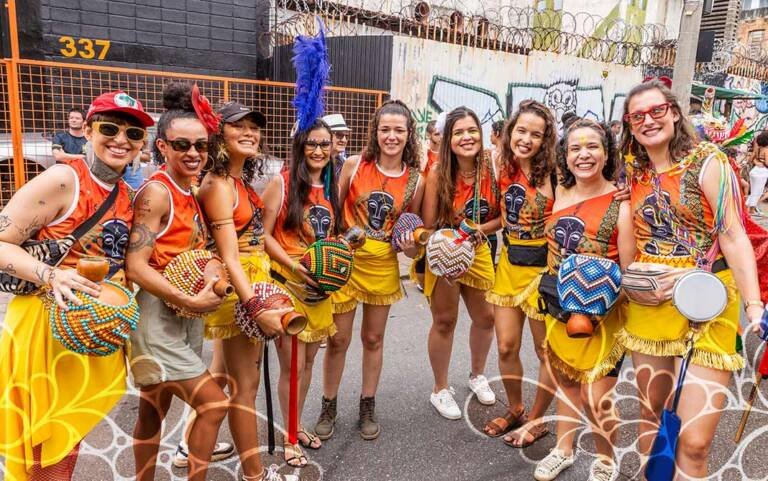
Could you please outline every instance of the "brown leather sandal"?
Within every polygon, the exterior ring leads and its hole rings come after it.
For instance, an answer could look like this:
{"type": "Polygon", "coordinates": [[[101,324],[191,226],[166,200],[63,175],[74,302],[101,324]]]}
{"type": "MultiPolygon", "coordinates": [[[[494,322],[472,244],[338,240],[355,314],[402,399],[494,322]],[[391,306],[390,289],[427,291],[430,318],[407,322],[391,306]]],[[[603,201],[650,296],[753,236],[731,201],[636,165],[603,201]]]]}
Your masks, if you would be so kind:
{"type": "Polygon", "coordinates": [[[486,435],[493,438],[501,436],[522,425],[528,420],[524,410],[521,410],[520,414],[515,414],[509,411],[506,412],[504,416],[496,418],[487,422],[483,430],[486,435]]]}
{"type": "Polygon", "coordinates": [[[550,433],[547,427],[543,422],[526,429],[523,425],[513,434],[513,437],[509,440],[506,436],[503,440],[505,444],[511,447],[519,449],[524,449],[534,444],[545,436],[550,433]],[[526,440],[526,435],[531,435],[532,437],[531,441],[526,440]]]}

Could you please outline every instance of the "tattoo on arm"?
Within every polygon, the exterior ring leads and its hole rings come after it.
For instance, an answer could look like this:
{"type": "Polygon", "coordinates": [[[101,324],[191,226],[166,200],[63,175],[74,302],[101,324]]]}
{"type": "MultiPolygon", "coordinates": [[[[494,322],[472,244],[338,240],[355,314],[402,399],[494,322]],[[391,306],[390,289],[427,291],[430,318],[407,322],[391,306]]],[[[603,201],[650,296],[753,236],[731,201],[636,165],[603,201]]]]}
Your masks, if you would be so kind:
{"type": "Polygon", "coordinates": [[[34,267],[34,272],[41,285],[46,284],[49,280],[53,280],[50,274],[52,268],[43,263],[39,263],[34,267]]]}
{"type": "Polygon", "coordinates": [[[158,233],[154,232],[147,226],[141,223],[133,224],[129,241],[128,252],[135,252],[147,247],[154,248],[154,247],[158,233]]]}
{"type": "Polygon", "coordinates": [[[36,232],[40,230],[44,225],[43,221],[39,219],[36,215],[30,222],[27,226],[22,227],[16,226],[16,228],[20,235],[22,240],[26,240],[31,238],[36,232]]]}
{"type": "Polygon", "coordinates": [[[5,266],[0,268],[0,272],[4,272],[11,275],[15,275],[17,271],[11,263],[9,263],[5,266]]]}
{"type": "Polygon", "coordinates": [[[0,233],[4,232],[10,226],[11,226],[12,222],[9,216],[7,215],[0,215],[0,233]]]}
{"type": "Polygon", "coordinates": [[[141,204],[140,206],[135,206],[136,215],[137,214],[139,214],[143,216],[151,213],[150,203],[149,199],[144,199],[141,204]]]}

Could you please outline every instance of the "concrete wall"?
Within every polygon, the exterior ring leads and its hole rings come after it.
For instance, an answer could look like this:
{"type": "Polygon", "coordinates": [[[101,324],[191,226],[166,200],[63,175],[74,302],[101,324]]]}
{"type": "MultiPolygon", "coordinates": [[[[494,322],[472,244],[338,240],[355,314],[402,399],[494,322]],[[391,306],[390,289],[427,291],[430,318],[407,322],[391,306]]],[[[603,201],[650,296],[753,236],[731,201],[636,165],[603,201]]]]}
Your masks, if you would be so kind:
{"type": "Polygon", "coordinates": [[[463,105],[473,109],[481,119],[487,140],[489,140],[491,122],[505,118],[516,109],[520,101],[530,98],[542,101],[551,107],[558,120],[565,111],[575,110],[578,115],[601,120],[619,119],[625,94],[633,86],[642,80],[642,69],[627,67],[541,52],[532,52],[529,56],[467,48],[420,39],[394,37],[391,97],[403,99],[413,110],[421,130],[441,112],[463,105]]]}

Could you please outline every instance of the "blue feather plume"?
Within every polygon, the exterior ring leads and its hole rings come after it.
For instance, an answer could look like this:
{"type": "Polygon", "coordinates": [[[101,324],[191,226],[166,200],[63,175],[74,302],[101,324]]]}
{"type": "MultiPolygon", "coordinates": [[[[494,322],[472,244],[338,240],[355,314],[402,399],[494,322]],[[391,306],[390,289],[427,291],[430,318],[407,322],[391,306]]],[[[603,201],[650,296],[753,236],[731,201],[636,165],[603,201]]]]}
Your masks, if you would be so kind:
{"type": "Polygon", "coordinates": [[[297,111],[297,132],[305,132],[324,112],[324,103],[323,90],[329,78],[330,66],[328,62],[328,57],[324,25],[318,18],[319,32],[316,37],[298,36],[295,40],[293,48],[293,56],[292,61],[296,72],[295,95],[293,105],[297,111]]]}

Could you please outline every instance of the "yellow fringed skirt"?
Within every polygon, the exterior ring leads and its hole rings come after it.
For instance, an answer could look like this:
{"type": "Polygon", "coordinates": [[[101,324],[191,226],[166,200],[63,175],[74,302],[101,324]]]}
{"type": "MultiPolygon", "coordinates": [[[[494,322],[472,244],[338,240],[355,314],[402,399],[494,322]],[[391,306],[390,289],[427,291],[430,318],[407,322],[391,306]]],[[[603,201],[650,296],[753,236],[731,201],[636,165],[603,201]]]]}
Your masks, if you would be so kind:
{"type": "Polygon", "coordinates": [[[126,369],[123,349],[109,356],[80,355],[68,350],[52,336],[48,320],[48,312],[40,297],[30,295],[13,297],[8,306],[0,339],[0,456],[5,458],[5,476],[8,481],[20,481],[28,479],[27,471],[33,464],[33,447],[41,445],[41,465],[46,467],[59,462],[105,417],[124,394],[126,387],[126,369]]]}
{"type": "Polygon", "coordinates": [[[616,365],[625,353],[625,348],[616,340],[616,334],[621,328],[622,319],[620,306],[617,305],[604,317],[600,321],[591,337],[587,338],[572,338],[567,335],[565,323],[559,321],[547,314],[545,320],[547,332],[546,339],[546,350],[551,366],[571,380],[581,383],[592,383],[606,376],[616,365]]]}
{"type": "Polygon", "coordinates": [[[628,350],[655,356],[679,356],[684,355],[689,334],[693,335],[694,347],[691,363],[704,367],[728,371],[736,371],[744,368],[744,361],[741,355],[736,352],[736,339],[740,313],[741,302],[730,268],[715,274],[726,284],[728,292],[728,304],[721,315],[698,329],[690,329],[688,320],[683,317],[672,304],[671,300],[657,306],[646,306],[629,301],[626,306],[625,327],[617,333],[618,341],[628,350]]]}
{"type": "MultiPolygon", "coordinates": [[[[204,317],[204,334],[207,339],[225,339],[233,337],[237,335],[241,332],[234,322],[234,313],[235,305],[239,300],[238,294],[234,293],[225,299],[216,311],[204,317]]],[[[262,249],[245,254],[241,254],[240,259],[241,264],[250,284],[258,282],[272,282],[269,274],[270,268],[270,259],[262,249]]]]}
{"type": "Polygon", "coordinates": [[[356,308],[358,302],[373,305],[390,305],[403,298],[403,293],[400,282],[399,263],[396,255],[390,243],[368,238],[362,247],[355,251],[353,271],[349,282],[332,296],[333,308],[333,313],[343,313],[351,311],[356,308]]]}
{"type": "MultiPolygon", "coordinates": [[[[306,343],[312,343],[321,341],[336,334],[337,329],[333,319],[333,308],[331,299],[329,298],[315,304],[309,304],[302,302],[292,294],[290,290],[285,289],[290,293],[294,303],[295,311],[304,315],[308,321],[306,328],[300,333],[297,336],[300,341],[306,343]]],[[[278,262],[272,261],[272,268],[287,280],[301,283],[303,282],[299,276],[295,274],[278,262]]],[[[286,287],[276,280],[275,282],[284,288],[286,287]]]]}
{"type": "MultiPolygon", "coordinates": [[[[486,295],[486,300],[491,304],[502,307],[520,307],[528,318],[538,320],[544,320],[546,315],[539,312],[539,295],[538,290],[541,274],[546,271],[547,267],[514,265],[509,262],[507,254],[507,246],[503,245],[495,276],[495,281],[492,288],[486,295]]],[[[533,240],[516,240],[513,244],[537,247],[543,245],[547,242],[541,238],[533,240]]]]}
{"type": "MultiPolygon", "coordinates": [[[[488,243],[483,243],[477,246],[473,263],[469,270],[461,277],[455,280],[455,282],[477,289],[485,291],[493,287],[495,275],[493,261],[488,243]]],[[[427,266],[424,276],[424,295],[429,299],[431,297],[438,278],[427,266]]]]}

